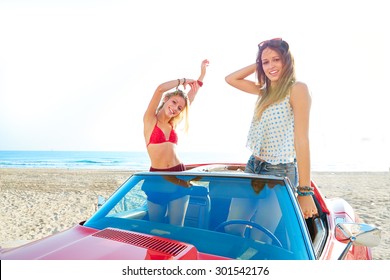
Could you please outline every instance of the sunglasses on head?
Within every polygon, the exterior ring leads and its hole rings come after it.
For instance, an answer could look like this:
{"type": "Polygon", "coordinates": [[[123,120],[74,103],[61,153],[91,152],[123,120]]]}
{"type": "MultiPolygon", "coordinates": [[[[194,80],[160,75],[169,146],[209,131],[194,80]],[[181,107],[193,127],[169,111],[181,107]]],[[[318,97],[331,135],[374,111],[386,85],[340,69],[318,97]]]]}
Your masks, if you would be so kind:
{"type": "Polygon", "coordinates": [[[272,39],[263,41],[258,44],[258,47],[261,48],[269,45],[272,46],[279,47],[281,46],[287,49],[285,50],[288,50],[289,46],[282,38],[274,38],[272,39]]]}

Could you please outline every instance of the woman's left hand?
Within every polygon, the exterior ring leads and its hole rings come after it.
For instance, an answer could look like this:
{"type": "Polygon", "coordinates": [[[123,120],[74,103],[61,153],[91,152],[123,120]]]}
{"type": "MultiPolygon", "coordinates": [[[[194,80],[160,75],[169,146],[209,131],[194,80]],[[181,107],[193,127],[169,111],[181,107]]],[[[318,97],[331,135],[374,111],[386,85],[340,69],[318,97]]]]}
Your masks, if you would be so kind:
{"type": "Polygon", "coordinates": [[[300,205],[301,210],[305,219],[311,218],[316,216],[318,215],[318,211],[313,198],[310,194],[310,196],[298,196],[298,201],[300,205]]]}
{"type": "MultiPolygon", "coordinates": [[[[188,83],[189,84],[191,88],[187,95],[189,99],[190,103],[191,104],[195,98],[195,96],[197,93],[200,87],[198,83],[196,83],[198,82],[194,80],[190,80],[188,81],[193,81],[188,83]]],[[[187,81],[186,82],[187,84],[187,81]]]]}

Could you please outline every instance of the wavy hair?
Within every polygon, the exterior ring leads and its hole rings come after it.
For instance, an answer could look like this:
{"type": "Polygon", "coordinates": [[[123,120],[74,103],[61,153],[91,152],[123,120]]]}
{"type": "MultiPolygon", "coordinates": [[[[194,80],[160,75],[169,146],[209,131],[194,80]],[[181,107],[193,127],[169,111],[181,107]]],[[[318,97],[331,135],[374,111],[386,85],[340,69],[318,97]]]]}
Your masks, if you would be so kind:
{"type": "Polygon", "coordinates": [[[179,123],[185,118],[185,120],[184,129],[186,133],[188,131],[189,123],[188,119],[190,103],[187,94],[181,90],[177,89],[175,91],[171,92],[165,93],[162,99],[162,103],[160,105],[157,109],[156,113],[157,113],[162,109],[165,104],[165,100],[169,100],[170,98],[174,96],[178,96],[182,97],[185,101],[185,105],[182,111],[175,117],[171,118],[170,122],[173,127],[176,128],[179,123]]]}
{"type": "Polygon", "coordinates": [[[267,107],[284,99],[289,93],[293,84],[296,82],[294,59],[289,49],[289,44],[281,39],[273,39],[271,40],[265,41],[259,44],[259,49],[256,61],[257,65],[257,79],[260,86],[260,94],[255,107],[255,115],[259,120],[262,114],[267,107]],[[283,65],[282,73],[280,78],[275,85],[271,86],[271,82],[264,73],[261,57],[263,52],[266,48],[276,51],[280,55],[283,65]]]}

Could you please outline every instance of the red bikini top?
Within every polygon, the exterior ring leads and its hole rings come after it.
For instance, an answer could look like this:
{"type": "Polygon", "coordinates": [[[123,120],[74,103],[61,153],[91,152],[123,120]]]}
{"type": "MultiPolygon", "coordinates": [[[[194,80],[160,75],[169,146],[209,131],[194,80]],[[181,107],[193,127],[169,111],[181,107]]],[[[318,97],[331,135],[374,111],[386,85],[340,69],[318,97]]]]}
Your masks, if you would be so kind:
{"type": "Polygon", "coordinates": [[[165,136],[164,132],[157,126],[157,121],[151,134],[149,142],[147,145],[147,146],[150,144],[158,144],[162,143],[169,142],[176,144],[177,144],[178,140],[178,137],[176,132],[172,126],[172,128],[169,137],[169,139],[166,139],[165,136]]]}

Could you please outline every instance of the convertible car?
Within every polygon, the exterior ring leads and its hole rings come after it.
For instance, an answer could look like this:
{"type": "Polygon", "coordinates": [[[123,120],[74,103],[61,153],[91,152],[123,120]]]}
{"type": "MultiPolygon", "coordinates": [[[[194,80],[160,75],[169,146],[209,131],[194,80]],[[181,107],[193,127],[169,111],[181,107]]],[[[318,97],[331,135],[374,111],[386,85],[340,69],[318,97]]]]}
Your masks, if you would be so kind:
{"type": "Polygon", "coordinates": [[[177,259],[218,260],[226,259],[247,260],[323,260],[352,259],[367,260],[372,259],[371,248],[380,242],[380,230],[373,226],[360,223],[358,217],[350,205],[341,198],[327,198],[322,195],[316,184],[312,182],[315,201],[320,213],[317,217],[304,220],[296,198],[296,192],[287,178],[272,176],[243,173],[244,164],[210,164],[187,166],[189,170],[182,172],[143,172],[135,173],[106,200],[98,199],[96,212],[88,219],[67,230],[34,242],[15,248],[0,248],[0,259],[32,259],[119,260],[173,260],[177,259]]]}

